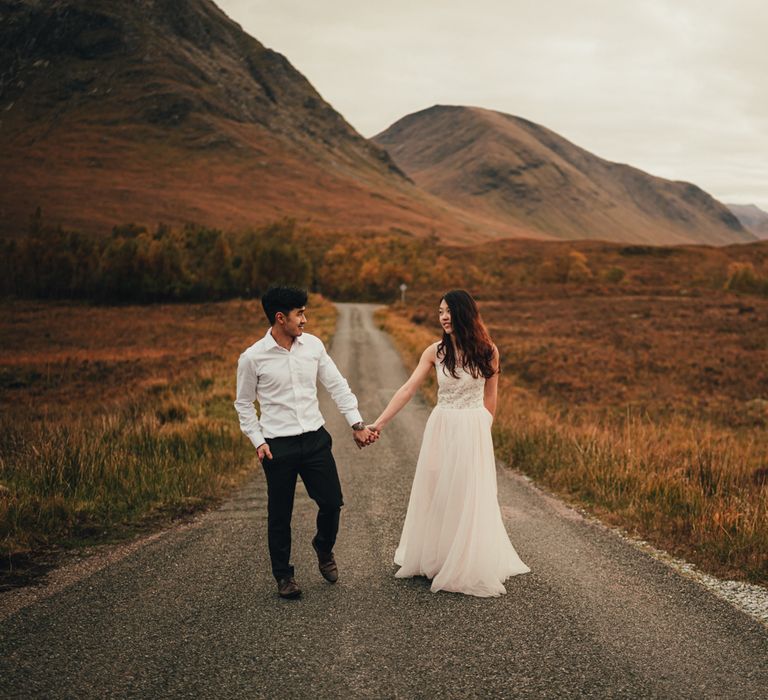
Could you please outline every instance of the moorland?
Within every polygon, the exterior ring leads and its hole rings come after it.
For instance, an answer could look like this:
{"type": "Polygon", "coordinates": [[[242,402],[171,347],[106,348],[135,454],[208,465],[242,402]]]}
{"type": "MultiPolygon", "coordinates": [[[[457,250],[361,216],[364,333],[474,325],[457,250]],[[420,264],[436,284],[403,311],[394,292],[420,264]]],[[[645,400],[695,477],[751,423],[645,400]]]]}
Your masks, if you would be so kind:
{"type": "Polygon", "coordinates": [[[768,442],[768,242],[726,246],[653,246],[592,241],[505,240],[464,247],[399,233],[352,236],[313,233],[287,221],[239,235],[202,227],[144,229],[124,224],[102,239],[60,230],[43,230],[5,241],[0,353],[2,444],[0,468],[0,540],[6,560],[17,569],[44,550],[121,537],[214,504],[252,471],[253,453],[239,432],[232,404],[235,358],[265,326],[256,296],[268,283],[273,269],[291,271],[290,281],[324,292],[312,300],[314,331],[327,339],[333,331],[334,300],[378,300],[392,305],[382,321],[404,351],[407,362],[436,336],[435,310],[442,291],[460,286],[474,293],[503,357],[502,396],[495,428],[499,459],[600,517],[720,575],[765,583],[768,579],[768,442]],[[395,303],[402,282],[408,285],[405,303],[395,303]]]}
{"type": "MultiPolygon", "coordinates": [[[[562,285],[510,291],[504,298],[481,298],[480,310],[502,356],[499,403],[494,429],[497,454],[504,465],[521,471],[571,503],[718,576],[768,583],[768,364],[768,299],[720,290],[699,291],[647,286],[644,293],[591,292],[582,285],[562,285]]],[[[408,365],[413,366],[424,347],[440,337],[435,313],[441,292],[415,294],[407,305],[397,304],[381,315],[382,326],[393,335],[408,365]]],[[[434,383],[426,391],[434,398],[434,383]]]]}
{"type": "MultiPolygon", "coordinates": [[[[217,503],[258,467],[251,444],[241,434],[233,405],[238,354],[264,333],[268,325],[257,300],[235,300],[216,303],[94,306],[78,302],[5,300],[0,311],[0,585],[16,585],[56,562],[63,550],[119,540],[164,526],[217,503]]],[[[335,308],[319,296],[311,297],[311,331],[328,340],[334,326],[335,308]]]]}

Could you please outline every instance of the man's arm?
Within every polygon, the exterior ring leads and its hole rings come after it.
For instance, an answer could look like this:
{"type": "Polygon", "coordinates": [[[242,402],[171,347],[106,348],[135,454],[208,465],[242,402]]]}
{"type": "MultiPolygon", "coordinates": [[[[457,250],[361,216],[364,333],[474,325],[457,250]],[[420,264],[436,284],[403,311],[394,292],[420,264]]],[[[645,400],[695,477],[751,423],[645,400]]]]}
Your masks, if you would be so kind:
{"type": "Polygon", "coordinates": [[[357,398],[352,392],[346,380],[341,374],[323,346],[321,355],[318,364],[318,377],[329,392],[340,411],[348,421],[350,427],[360,424],[361,428],[353,433],[356,444],[361,448],[376,441],[379,436],[366,427],[359,412],[357,398]]]}
{"type": "Polygon", "coordinates": [[[249,358],[243,353],[238,360],[236,398],[234,405],[239,417],[240,426],[242,431],[252,442],[257,449],[266,444],[255,407],[256,395],[256,388],[258,381],[257,375],[249,358]]]}
{"type": "Polygon", "coordinates": [[[357,398],[352,392],[346,380],[341,374],[323,346],[318,365],[318,377],[323,386],[327,389],[338,408],[350,426],[363,421],[359,412],[357,398]]]}

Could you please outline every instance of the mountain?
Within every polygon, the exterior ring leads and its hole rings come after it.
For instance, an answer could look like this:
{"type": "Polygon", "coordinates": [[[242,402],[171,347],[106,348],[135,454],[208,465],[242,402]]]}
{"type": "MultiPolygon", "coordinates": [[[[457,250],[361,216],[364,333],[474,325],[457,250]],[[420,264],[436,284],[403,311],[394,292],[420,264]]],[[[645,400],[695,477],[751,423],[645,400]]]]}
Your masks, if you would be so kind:
{"type": "MultiPolygon", "coordinates": [[[[488,239],[488,225],[418,189],[381,148],[359,135],[285,58],[246,34],[210,0],[0,0],[0,232],[17,233],[26,229],[30,217],[39,205],[45,221],[88,230],[109,231],[115,223],[180,224],[188,221],[226,228],[243,228],[289,217],[325,230],[407,230],[417,234],[437,232],[452,241],[488,239]]],[[[520,228],[509,224],[505,229],[512,234],[520,228]]]]}
{"type": "Polygon", "coordinates": [[[728,208],[736,215],[744,227],[760,239],[768,239],[768,213],[753,204],[745,205],[731,204],[727,204],[728,208]]]}
{"type": "Polygon", "coordinates": [[[372,140],[389,151],[396,164],[422,188],[456,205],[498,221],[514,223],[560,239],[598,239],[656,244],[702,243],[719,245],[755,240],[729,209],[693,184],[657,178],[633,167],[604,160],[573,144],[548,129],[518,117],[474,107],[435,106],[400,119],[372,140]]]}
{"type": "Polygon", "coordinates": [[[373,142],[359,135],[285,58],[247,34],[209,0],[0,0],[0,233],[17,234],[26,231],[31,216],[40,206],[44,223],[106,233],[117,223],[178,225],[191,222],[237,231],[288,217],[311,230],[434,233],[449,243],[468,243],[497,238],[602,238],[663,243],[690,241],[721,243],[752,239],[728,210],[693,185],[669,182],[597,158],[543,128],[520,119],[478,109],[437,107],[401,120],[373,142]]]}

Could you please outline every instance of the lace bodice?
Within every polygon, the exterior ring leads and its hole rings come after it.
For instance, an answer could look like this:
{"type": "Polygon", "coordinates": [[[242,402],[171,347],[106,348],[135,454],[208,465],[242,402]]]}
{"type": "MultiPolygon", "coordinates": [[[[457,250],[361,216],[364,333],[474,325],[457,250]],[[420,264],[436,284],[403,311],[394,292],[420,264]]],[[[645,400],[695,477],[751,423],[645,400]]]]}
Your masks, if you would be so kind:
{"type": "Polygon", "coordinates": [[[484,395],[485,377],[473,378],[470,372],[460,367],[455,368],[459,379],[452,376],[444,367],[438,358],[436,366],[438,386],[438,398],[437,405],[446,408],[484,408],[484,395]]]}

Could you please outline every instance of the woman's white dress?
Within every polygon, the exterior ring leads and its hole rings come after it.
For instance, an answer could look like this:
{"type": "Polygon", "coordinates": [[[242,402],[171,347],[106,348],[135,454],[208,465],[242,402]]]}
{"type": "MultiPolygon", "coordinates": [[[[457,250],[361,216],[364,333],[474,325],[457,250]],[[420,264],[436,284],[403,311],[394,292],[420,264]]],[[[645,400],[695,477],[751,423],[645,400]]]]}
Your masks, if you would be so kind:
{"type": "Polygon", "coordinates": [[[498,503],[495,459],[491,434],[492,416],[483,405],[485,378],[473,378],[470,372],[457,367],[458,380],[450,375],[439,360],[436,365],[438,381],[438,401],[426,424],[403,529],[394,560],[401,568],[394,574],[400,578],[423,575],[432,580],[431,591],[445,590],[484,597],[506,594],[503,583],[508,577],[530,571],[517,554],[506,533],[498,503]]]}

